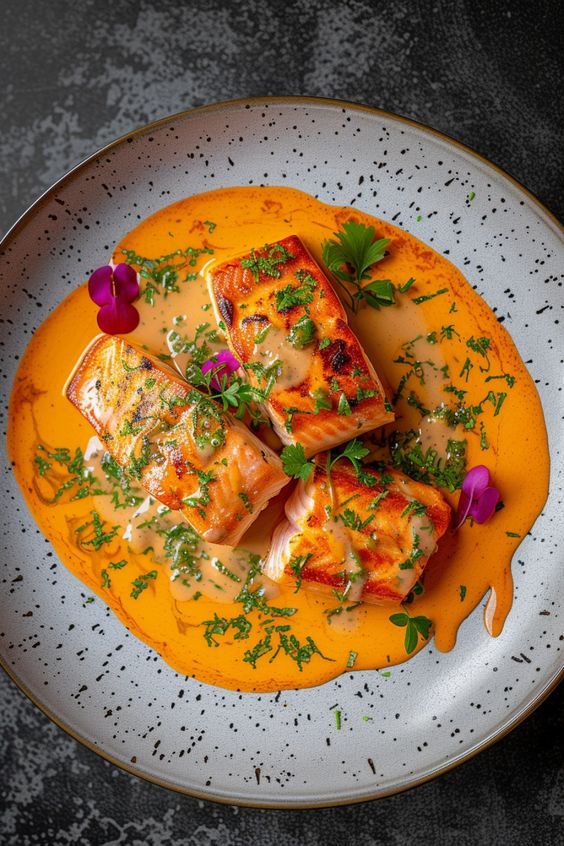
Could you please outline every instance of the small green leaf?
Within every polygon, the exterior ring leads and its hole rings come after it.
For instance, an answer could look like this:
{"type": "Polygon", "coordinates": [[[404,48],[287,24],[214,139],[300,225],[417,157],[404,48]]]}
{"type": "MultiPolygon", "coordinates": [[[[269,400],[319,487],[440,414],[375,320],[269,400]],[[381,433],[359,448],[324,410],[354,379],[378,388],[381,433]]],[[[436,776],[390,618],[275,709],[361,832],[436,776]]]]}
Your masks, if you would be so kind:
{"type": "Polygon", "coordinates": [[[430,619],[424,616],[411,617],[411,621],[417,630],[425,639],[429,639],[429,633],[432,622],[430,619]]]}
{"type": "Polygon", "coordinates": [[[300,444],[286,446],[282,451],[281,456],[284,472],[288,475],[295,478],[299,478],[306,481],[313,469],[314,465],[307,460],[303,446],[300,444]]]}
{"type": "Polygon", "coordinates": [[[415,282],[415,278],[414,277],[410,277],[405,283],[399,286],[398,287],[399,292],[402,293],[406,293],[411,287],[415,282]]]}
{"type": "Polygon", "coordinates": [[[390,280],[375,280],[363,286],[359,293],[363,296],[368,305],[376,309],[393,305],[395,302],[395,287],[390,280]]]}
{"type": "Polygon", "coordinates": [[[296,349],[302,349],[314,340],[316,332],[316,327],[314,321],[307,315],[303,315],[292,327],[288,336],[289,341],[296,349]]]}
{"type": "Polygon", "coordinates": [[[416,649],[418,641],[418,633],[417,629],[412,620],[409,620],[407,626],[405,634],[404,642],[406,653],[410,654],[416,649]]]}
{"type": "Polygon", "coordinates": [[[337,410],[339,415],[346,416],[350,416],[352,412],[351,413],[351,408],[345,393],[341,392],[338,403],[338,407],[337,410]]]}
{"type": "Polygon", "coordinates": [[[407,626],[409,619],[408,615],[404,613],[395,613],[389,617],[390,622],[396,626],[403,627],[407,626]]]}

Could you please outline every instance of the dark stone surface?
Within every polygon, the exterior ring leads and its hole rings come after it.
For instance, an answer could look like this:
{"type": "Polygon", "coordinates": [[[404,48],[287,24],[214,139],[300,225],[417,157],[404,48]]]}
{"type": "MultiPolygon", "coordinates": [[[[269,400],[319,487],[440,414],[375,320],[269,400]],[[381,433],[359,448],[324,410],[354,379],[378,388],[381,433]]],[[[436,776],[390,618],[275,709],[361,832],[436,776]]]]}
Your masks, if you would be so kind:
{"type": "MultiPolygon", "coordinates": [[[[3,84],[0,150],[0,229],[5,229],[41,191],[87,154],[121,134],[158,117],[201,103],[249,95],[301,93],[362,101],[420,120],[470,145],[512,173],[557,214],[562,215],[562,101],[558,99],[562,18],[559,1],[538,3],[455,1],[304,0],[231,2],[227,0],[66,1],[7,0],[2,5],[0,66],[3,84]]],[[[0,678],[1,844],[199,844],[280,844],[429,844],[558,843],[564,809],[564,774],[558,741],[562,694],[555,693],[529,720],[496,746],[446,776],[406,794],[364,805],[308,812],[279,812],[223,807],[172,794],[116,770],[53,726],[5,677],[0,678]]]]}

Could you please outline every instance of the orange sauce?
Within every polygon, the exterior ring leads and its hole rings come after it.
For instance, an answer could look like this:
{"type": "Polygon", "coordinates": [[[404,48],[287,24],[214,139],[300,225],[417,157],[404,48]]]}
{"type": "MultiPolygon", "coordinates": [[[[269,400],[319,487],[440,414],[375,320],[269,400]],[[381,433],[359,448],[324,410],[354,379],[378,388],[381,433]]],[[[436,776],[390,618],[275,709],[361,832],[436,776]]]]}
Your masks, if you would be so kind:
{"type": "MultiPolygon", "coordinates": [[[[484,624],[493,637],[499,634],[512,603],[511,559],[522,537],[528,532],[547,499],[549,463],[543,414],[537,391],[506,329],[453,265],[409,233],[357,210],[328,206],[297,190],[271,187],[224,189],[182,200],[146,219],[117,245],[112,260],[123,261],[123,248],[151,258],[189,247],[214,249],[213,255],[202,255],[187,270],[195,274],[208,261],[217,261],[294,233],[300,236],[317,260],[321,260],[321,243],[350,218],[375,226],[377,236],[390,238],[389,255],[376,266],[374,276],[400,284],[415,276],[415,284],[388,309],[361,308],[349,321],[392,396],[407,368],[398,360],[411,340],[417,359],[427,360],[425,385],[412,377],[409,384],[422,404],[431,408],[454,397],[443,392],[444,385],[451,383],[466,391],[465,404],[479,404],[491,389],[495,392],[472,430],[448,429],[443,422],[422,421],[421,412],[403,398],[396,403],[396,422],[388,429],[420,429],[423,444],[443,451],[448,437],[467,440],[467,467],[486,463],[506,505],[484,526],[467,523],[442,539],[424,574],[424,593],[409,606],[409,614],[430,617],[437,649],[452,650],[460,624],[491,588],[484,624]],[[490,342],[486,357],[467,347],[467,340],[486,337],[490,342]],[[417,305],[413,299],[446,288],[446,292],[417,305]],[[506,378],[486,381],[487,377],[514,376],[512,387],[506,378]],[[507,395],[496,413],[500,391],[507,395]],[[437,374],[448,364],[449,378],[437,374]]],[[[202,621],[241,614],[242,608],[228,592],[223,602],[208,594],[192,600],[171,587],[168,563],[151,561],[151,553],[133,552],[121,535],[132,510],[113,511],[107,497],[89,497],[70,502],[64,495],[53,505],[34,459],[38,444],[84,449],[93,433],[84,419],[61,394],[65,380],[88,342],[98,333],[95,308],[83,284],[61,303],[34,335],[22,359],[11,399],[8,442],[16,476],[36,522],[67,567],[114,611],[130,631],[161,654],[175,670],[211,684],[246,691],[264,691],[316,685],[345,672],[356,652],[352,669],[383,669],[406,660],[403,629],[390,623],[389,616],[402,609],[363,605],[353,613],[329,618],[325,612],[337,604],[334,597],[281,586],[271,604],[298,609],[287,622],[301,644],[310,635],[324,657],[315,654],[301,667],[282,651],[272,661],[273,651],[257,661],[255,669],[242,658],[264,633],[264,615],[251,611],[252,636],[235,640],[233,629],[216,638],[218,647],[204,640],[202,621]],[[118,533],[98,550],[79,544],[77,530],[96,508],[118,533]],[[132,581],[151,570],[158,574],[136,598],[132,597],[132,581]],[[110,562],[127,561],[120,569],[107,569],[110,562]]],[[[180,292],[156,295],[153,307],[138,301],[142,321],[130,338],[155,353],[170,353],[167,331],[192,336],[198,323],[214,323],[202,275],[180,283],[180,292]]],[[[263,553],[283,503],[277,502],[252,528],[240,545],[263,553]]],[[[455,509],[458,495],[445,494],[455,509]]],[[[416,651],[427,643],[420,637],[416,651]]]]}

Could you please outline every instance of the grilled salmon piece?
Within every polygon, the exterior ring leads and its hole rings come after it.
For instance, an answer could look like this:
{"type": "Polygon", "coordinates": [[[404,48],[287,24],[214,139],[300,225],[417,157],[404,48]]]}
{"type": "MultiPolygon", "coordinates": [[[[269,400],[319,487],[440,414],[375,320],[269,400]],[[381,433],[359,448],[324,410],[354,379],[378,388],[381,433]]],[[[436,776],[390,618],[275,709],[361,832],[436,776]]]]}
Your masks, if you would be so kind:
{"type": "Polygon", "coordinates": [[[169,508],[180,511],[201,537],[211,542],[235,545],[268,502],[289,481],[276,454],[260,441],[241,423],[220,409],[215,402],[124,340],[113,336],[100,336],[86,349],[65,386],[65,394],[91,424],[114,459],[154,497],[169,508]]]}
{"type": "Polygon", "coordinates": [[[332,468],[329,482],[325,466],[325,455],[316,457],[314,469],[306,482],[300,481],[286,504],[286,518],[275,529],[269,554],[264,567],[265,574],[275,581],[300,580],[304,588],[338,592],[339,596],[352,601],[364,601],[375,604],[399,603],[406,597],[420,577],[440,538],[449,526],[450,508],[438,491],[432,487],[415,481],[392,469],[372,470],[364,466],[361,482],[353,466],[343,460],[332,468]]]}
{"type": "Polygon", "coordinates": [[[330,448],[393,420],[394,416],[379,379],[356,337],[349,327],[343,306],[325,275],[297,236],[292,236],[223,263],[208,270],[207,281],[217,320],[224,327],[231,351],[244,364],[250,383],[265,392],[265,410],[272,421],[275,430],[284,444],[302,443],[308,456],[330,448]]]}

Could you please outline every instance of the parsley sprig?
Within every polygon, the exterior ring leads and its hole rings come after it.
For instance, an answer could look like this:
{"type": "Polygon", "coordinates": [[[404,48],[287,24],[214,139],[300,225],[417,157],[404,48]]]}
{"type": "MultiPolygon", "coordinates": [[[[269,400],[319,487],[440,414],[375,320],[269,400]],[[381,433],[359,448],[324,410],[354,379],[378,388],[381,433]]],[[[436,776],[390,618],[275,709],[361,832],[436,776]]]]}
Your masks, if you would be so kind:
{"type": "MultiPolygon", "coordinates": [[[[322,245],[322,257],[325,264],[346,294],[352,311],[357,312],[359,301],[363,300],[370,306],[377,309],[395,304],[395,285],[388,279],[372,280],[364,285],[365,280],[370,279],[369,269],[385,258],[389,239],[383,238],[375,240],[375,228],[351,220],[343,224],[341,231],[335,233],[335,239],[325,240],[322,245]]],[[[412,283],[412,279],[402,287],[406,290],[412,283]]]]}
{"type": "MultiPolygon", "coordinates": [[[[328,450],[325,469],[332,504],[334,500],[334,493],[331,476],[331,472],[335,464],[342,459],[348,459],[354,467],[358,479],[362,484],[373,485],[377,483],[374,477],[363,469],[361,462],[370,452],[358,438],[348,442],[342,450],[336,454],[328,450]]],[[[314,462],[307,459],[303,446],[300,443],[286,446],[282,451],[281,456],[284,471],[291,477],[300,479],[306,482],[314,468],[314,462]]]]}

